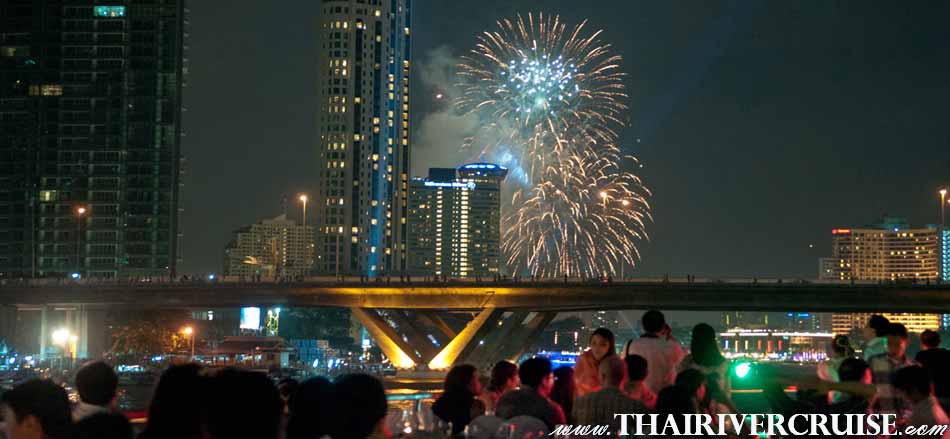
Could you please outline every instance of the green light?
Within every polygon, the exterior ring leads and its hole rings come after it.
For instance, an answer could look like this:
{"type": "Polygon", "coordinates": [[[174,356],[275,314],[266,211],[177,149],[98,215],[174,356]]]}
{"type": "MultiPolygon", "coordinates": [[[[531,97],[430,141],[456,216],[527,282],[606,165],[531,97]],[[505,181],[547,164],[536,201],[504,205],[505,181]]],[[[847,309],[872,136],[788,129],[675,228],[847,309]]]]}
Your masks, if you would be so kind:
{"type": "Polygon", "coordinates": [[[747,377],[751,370],[751,363],[743,362],[735,366],[735,375],[741,379],[747,377]]]}

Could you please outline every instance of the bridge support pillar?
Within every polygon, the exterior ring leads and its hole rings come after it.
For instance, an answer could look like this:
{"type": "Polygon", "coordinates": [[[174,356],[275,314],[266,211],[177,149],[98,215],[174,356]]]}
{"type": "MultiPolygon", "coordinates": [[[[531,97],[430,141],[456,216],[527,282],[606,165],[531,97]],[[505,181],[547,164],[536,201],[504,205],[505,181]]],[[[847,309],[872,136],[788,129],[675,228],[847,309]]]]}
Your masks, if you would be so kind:
{"type": "Polygon", "coordinates": [[[48,325],[48,319],[49,307],[45,305],[41,307],[40,314],[39,355],[39,359],[41,362],[46,360],[47,356],[47,345],[50,335],[48,325]]]}
{"type": "Polygon", "coordinates": [[[503,312],[492,307],[488,307],[479,312],[472,321],[469,322],[464,329],[445,346],[428,364],[430,369],[446,369],[454,365],[457,359],[462,358],[474,349],[481,340],[492,327],[497,320],[502,316],[503,312]]]}
{"type": "Polygon", "coordinates": [[[367,330],[372,336],[382,351],[390,361],[396,368],[405,369],[411,368],[416,365],[423,362],[421,357],[417,355],[415,351],[374,309],[354,307],[351,310],[353,314],[367,330]]]}

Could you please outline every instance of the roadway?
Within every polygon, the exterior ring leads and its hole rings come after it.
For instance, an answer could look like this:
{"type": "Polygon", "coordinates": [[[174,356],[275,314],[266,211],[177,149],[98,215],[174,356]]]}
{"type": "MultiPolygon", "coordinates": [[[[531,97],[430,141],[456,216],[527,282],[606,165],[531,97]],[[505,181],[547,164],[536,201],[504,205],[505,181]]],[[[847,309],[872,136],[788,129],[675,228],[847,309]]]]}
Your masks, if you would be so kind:
{"type": "Polygon", "coordinates": [[[482,281],[412,282],[309,280],[302,282],[282,283],[222,281],[202,282],[77,283],[71,284],[40,283],[0,285],[0,304],[25,309],[41,306],[64,306],[154,308],[194,308],[251,306],[330,307],[408,309],[471,310],[487,308],[534,311],[557,311],[643,309],[721,311],[905,312],[950,313],[950,285],[850,283],[819,283],[815,282],[741,279],[727,280],[698,279],[691,282],[678,280],[642,279],[619,282],[591,282],[558,280],[507,282],[482,281]]]}

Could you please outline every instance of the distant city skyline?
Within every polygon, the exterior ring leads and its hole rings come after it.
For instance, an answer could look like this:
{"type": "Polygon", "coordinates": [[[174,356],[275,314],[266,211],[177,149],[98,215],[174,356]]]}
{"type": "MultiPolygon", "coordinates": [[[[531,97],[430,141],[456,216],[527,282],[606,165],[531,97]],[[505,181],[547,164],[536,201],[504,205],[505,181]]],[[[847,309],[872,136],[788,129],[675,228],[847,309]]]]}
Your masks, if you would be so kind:
{"type": "MultiPolygon", "coordinates": [[[[574,21],[589,19],[622,56],[631,98],[628,126],[621,134],[623,146],[641,158],[643,179],[651,191],[655,223],[647,227],[652,239],[643,245],[642,265],[631,275],[693,274],[703,276],[815,277],[815,262],[830,245],[828,230],[843,224],[859,224],[886,214],[906,217],[913,225],[939,222],[937,189],[950,184],[950,162],[941,110],[950,93],[946,85],[950,64],[940,49],[950,44],[950,36],[938,17],[947,15],[950,5],[900,5],[883,2],[820,4],[716,2],[699,6],[684,2],[604,2],[594,6],[565,1],[546,2],[544,10],[574,21]]],[[[223,12],[209,4],[192,4],[191,75],[186,93],[184,153],[188,163],[183,209],[184,272],[216,271],[219,250],[228,237],[219,231],[279,213],[281,197],[316,192],[314,139],[317,135],[316,72],[318,5],[303,5],[290,15],[239,1],[223,12]],[[228,193],[242,194],[238,203],[228,193]]],[[[416,65],[411,79],[412,176],[424,175],[426,168],[462,164],[440,153],[457,147],[428,143],[424,133],[435,124],[426,117],[444,106],[426,77],[425,63],[438,48],[456,57],[473,45],[476,33],[491,28],[497,18],[530,11],[536,4],[498,1],[485,3],[417,1],[412,4],[412,56],[416,65]]]]}

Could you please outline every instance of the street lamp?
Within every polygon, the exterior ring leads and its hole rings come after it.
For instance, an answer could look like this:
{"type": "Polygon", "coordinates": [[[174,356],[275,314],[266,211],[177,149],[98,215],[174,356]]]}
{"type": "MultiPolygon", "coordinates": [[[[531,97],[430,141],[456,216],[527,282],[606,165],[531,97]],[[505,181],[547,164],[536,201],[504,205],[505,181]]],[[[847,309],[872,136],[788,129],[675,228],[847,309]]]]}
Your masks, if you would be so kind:
{"type": "Polygon", "coordinates": [[[195,349],[195,332],[193,326],[187,326],[182,328],[180,332],[186,336],[190,338],[191,346],[191,361],[194,361],[195,349]]]}
{"type": "Polygon", "coordinates": [[[300,194],[299,199],[302,203],[302,225],[306,227],[307,221],[307,206],[308,196],[305,194],[300,194]]]}
{"type": "Polygon", "coordinates": [[[86,207],[79,207],[76,209],[77,221],[77,232],[76,241],[77,245],[76,250],[76,273],[81,276],[81,233],[82,219],[86,211],[86,207]]]}
{"type": "Polygon", "coordinates": [[[946,200],[946,196],[949,190],[945,188],[939,190],[940,199],[941,213],[941,226],[945,226],[945,218],[946,200]]]}

